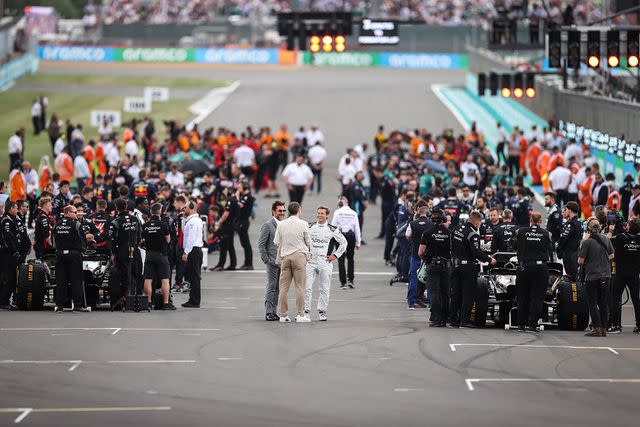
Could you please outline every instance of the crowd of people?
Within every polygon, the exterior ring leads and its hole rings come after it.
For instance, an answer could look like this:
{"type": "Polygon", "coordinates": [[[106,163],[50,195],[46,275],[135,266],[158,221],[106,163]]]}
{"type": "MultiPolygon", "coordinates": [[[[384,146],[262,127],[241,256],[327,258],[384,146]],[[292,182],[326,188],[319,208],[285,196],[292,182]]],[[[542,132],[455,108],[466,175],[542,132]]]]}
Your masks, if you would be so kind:
{"type": "MultiPolygon", "coordinates": [[[[476,327],[470,319],[480,263],[496,263],[495,253],[516,252],[526,274],[519,275],[519,307],[529,307],[518,320],[519,328],[537,331],[549,273],[540,272],[538,266],[561,258],[567,278],[584,282],[587,289],[593,329],[588,334],[599,336],[621,331],[619,298],[628,286],[636,313],[636,322],[640,321],[640,300],[637,263],[640,259],[636,242],[640,242],[640,183],[637,176],[627,175],[623,183],[616,183],[613,173],[604,174],[587,148],[574,139],[568,140],[556,128],[523,130],[516,127],[509,135],[499,123],[496,153],[492,152],[474,123],[467,134],[455,135],[449,129],[436,136],[423,129],[386,134],[382,125],[374,137],[375,152],[365,157],[367,143],[353,148],[341,162],[355,165],[356,176],[364,171],[369,171],[370,184],[365,192],[369,204],[381,201],[382,221],[378,238],[385,240],[384,261],[389,266],[395,266],[398,275],[391,282],[408,282],[407,306],[411,309],[431,307],[431,326],[476,327]],[[541,186],[547,210],[546,221],[533,208],[534,202],[530,183],[541,186]]],[[[343,167],[344,176],[352,176],[353,171],[343,167]]],[[[346,179],[349,189],[354,187],[355,180],[346,179]]]]}
{"type": "MultiPolygon", "coordinates": [[[[199,23],[210,22],[214,17],[234,14],[248,16],[253,8],[260,4],[270,14],[295,10],[310,10],[327,12],[338,11],[349,11],[389,18],[411,21],[421,21],[433,25],[475,25],[488,23],[503,10],[522,18],[545,19],[558,23],[569,22],[582,25],[602,17],[600,2],[592,0],[584,1],[551,0],[546,2],[546,10],[540,2],[530,1],[526,11],[521,0],[385,0],[381,2],[377,11],[375,3],[365,0],[301,0],[294,5],[290,0],[234,0],[230,1],[210,0],[187,1],[183,0],[155,0],[151,1],[129,0],[110,0],[102,9],[103,20],[107,24],[131,24],[141,22],[155,24],[180,23],[199,23]]],[[[96,10],[87,8],[86,14],[92,16],[96,15],[96,10]]]]}
{"type": "MultiPolygon", "coordinates": [[[[250,126],[239,132],[222,127],[199,130],[197,126],[187,128],[174,121],[164,121],[168,137],[160,142],[153,119],[147,117],[127,123],[121,135],[115,134],[106,120],[99,128],[97,140],[85,138],[81,124],[60,121],[55,113],[46,121],[48,103],[44,95],[32,102],[33,133],[47,132],[52,145],[53,168],[44,157],[38,172],[23,157],[28,132],[20,128],[7,142],[12,165],[8,194],[2,197],[4,249],[16,267],[28,257],[32,245],[38,258],[53,250],[59,223],[76,221],[84,231],[67,242],[71,245],[113,251],[115,265],[126,265],[111,305],[121,303],[127,288],[127,271],[136,272],[140,289],[160,271],[167,307],[171,307],[166,281],[171,280],[175,291],[191,291],[187,307],[200,305],[199,288],[202,254],[188,255],[203,247],[220,253],[211,271],[254,269],[249,228],[256,209],[256,193],[274,199],[271,224],[262,225],[259,247],[262,261],[281,272],[268,244],[276,237],[262,233],[275,233],[285,210],[298,217],[304,197],[312,191],[320,193],[327,154],[324,134],[316,124],[291,132],[283,123],[275,133],[268,126],[256,129],[250,126]],[[138,253],[141,241],[151,245],[163,258],[138,253]],[[245,255],[239,267],[234,244],[236,234],[245,255]],[[189,224],[198,224],[186,243],[184,229],[189,224]],[[289,202],[298,204],[285,207],[281,189],[288,192],[289,202]],[[35,240],[32,244],[26,231],[35,225],[35,240]],[[148,227],[163,236],[145,235],[148,227]],[[152,276],[143,275],[148,260],[152,276]]],[[[561,258],[567,275],[573,280],[595,263],[588,263],[580,270],[584,220],[590,235],[597,235],[593,217],[612,238],[614,248],[623,252],[634,245],[619,245],[620,241],[637,238],[635,224],[640,214],[638,177],[628,176],[620,184],[611,173],[604,174],[587,148],[554,127],[506,130],[497,123],[498,138],[493,151],[474,122],[467,134],[456,135],[449,128],[436,135],[424,129],[386,131],[381,125],[371,142],[349,147],[339,161],[340,203],[329,224],[330,207],[318,208],[316,225],[330,224],[306,249],[312,256],[315,243],[323,242],[308,263],[309,280],[319,280],[324,303],[318,308],[325,321],[330,283],[326,272],[332,262],[317,259],[318,252],[339,260],[340,284],[343,289],[355,288],[354,254],[364,242],[365,211],[379,204],[382,216],[376,237],[384,240],[383,261],[398,272],[392,282],[408,282],[407,306],[410,310],[431,306],[432,325],[469,326],[469,285],[475,283],[477,262],[492,262],[491,253],[518,251],[518,230],[544,226],[553,249],[543,254],[546,261],[561,258]],[[545,225],[533,209],[533,195],[530,184],[541,186],[548,212],[545,225]],[[425,264],[433,275],[418,274],[425,264]],[[452,244],[449,251],[441,245],[444,240],[452,244]],[[344,246],[334,234],[344,236],[344,246]],[[440,277],[435,286],[429,277],[440,277]]],[[[266,320],[287,319],[287,313],[278,308],[275,270],[270,272],[266,320]]],[[[16,287],[11,267],[5,272],[1,306],[11,308],[9,297],[16,287]]],[[[297,285],[298,317],[310,318],[304,295],[313,286],[297,285]]],[[[637,283],[627,277],[612,292],[616,298],[629,285],[633,301],[639,302],[637,283]]],[[[611,321],[608,328],[614,333],[620,322],[611,321]]],[[[285,282],[300,268],[294,266],[285,282]]],[[[623,271],[635,271],[633,263],[623,271]]]]}

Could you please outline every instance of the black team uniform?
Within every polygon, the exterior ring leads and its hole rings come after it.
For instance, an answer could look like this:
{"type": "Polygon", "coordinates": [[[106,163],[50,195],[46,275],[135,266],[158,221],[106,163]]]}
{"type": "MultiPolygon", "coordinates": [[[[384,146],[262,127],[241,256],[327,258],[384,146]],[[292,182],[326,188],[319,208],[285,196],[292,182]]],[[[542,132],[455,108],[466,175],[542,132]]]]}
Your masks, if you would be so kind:
{"type": "Polygon", "coordinates": [[[68,217],[63,217],[56,225],[54,235],[55,236],[57,260],[55,268],[56,274],[56,287],[55,296],[56,312],[61,313],[67,299],[67,286],[70,285],[74,308],[75,311],[86,311],[83,284],[83,278],[82,253],[86,248],[86,243],[85,236],[80,223],[76,220],[68,217]]]}
{"type": "Polygon", "coordinates": [[[539,331],[537,321],[541,317],[545,293],[549,283],[549,275],[548,262],[553,259],[553,246],[551,233],[535,224],[528,227],[522,227],[516,232],[515,243],[519,266],[517,277],[518,327],[522,331],[527,327],[533,331],[539,331]]]}

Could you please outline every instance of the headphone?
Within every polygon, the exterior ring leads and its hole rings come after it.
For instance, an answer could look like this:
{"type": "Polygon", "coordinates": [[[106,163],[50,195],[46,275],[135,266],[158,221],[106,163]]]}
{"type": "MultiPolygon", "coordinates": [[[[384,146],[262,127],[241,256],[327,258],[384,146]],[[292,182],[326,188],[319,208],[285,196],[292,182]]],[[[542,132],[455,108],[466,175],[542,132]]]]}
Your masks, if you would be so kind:
{"type": "Polygon", "coordinates": [[[444,211],[440,208],[433,208],[431,212],[431,218],[433,222],[437,224],[441,224],[445,222],[446,218],[444,211]]]}
{"type": "Polygon", "coordinates": [[[188,208],[191,210],[194,210],[196,207],[195,203],[192,201],[191,200],[188,204],[188,208]]]}
{"type": "Polygon", "coordinates": [[[601,232],[601,226],[599,222],[596,217],[590,217],[590,218],[586,220],[584,224],[585,228],[585,231],[590,233],[592,234],[596,234],[601,232]]]}
{"type": "Polygon", "coordinates": [[[338,207],[341,208],[344,206],[344,202],[343,201],[344,197],[342,196],[340,196],[338,200],[338,207]]]}

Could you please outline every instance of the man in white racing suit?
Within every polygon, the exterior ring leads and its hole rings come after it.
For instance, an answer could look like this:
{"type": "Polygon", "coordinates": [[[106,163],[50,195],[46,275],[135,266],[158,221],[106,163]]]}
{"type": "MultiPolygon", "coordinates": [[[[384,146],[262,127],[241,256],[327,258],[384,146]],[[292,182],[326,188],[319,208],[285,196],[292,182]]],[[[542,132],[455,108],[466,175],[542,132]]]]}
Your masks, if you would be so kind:
{"type": "Polygon", "coordinates": [[[330,212],[329,208],[323,206],[317,207],[317,222],[309,224],[309,231],[311,243],[310,252],[310,259],[306,267],[306,289],[304,303],[305,317],[310,317],[310,311],[313,287],[314,282],[318,279],[320,294],[317,307],[319,314],[319,321],[327,321],[326,313],[329,302],[331,279],[333,267],[332,263],[345,252],[347,245],[347,240],[338,228],[328,223],[328,217],[330,212]]]}

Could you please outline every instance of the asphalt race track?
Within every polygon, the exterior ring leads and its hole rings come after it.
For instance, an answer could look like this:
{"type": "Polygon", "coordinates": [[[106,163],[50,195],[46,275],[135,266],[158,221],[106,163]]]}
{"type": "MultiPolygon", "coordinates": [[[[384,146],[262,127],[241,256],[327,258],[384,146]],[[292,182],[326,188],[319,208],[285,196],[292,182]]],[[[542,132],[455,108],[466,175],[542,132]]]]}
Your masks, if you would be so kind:
{"type": "MultiPolygon", "coordinates": [[[[254,249],[254,272],[203,273],[203,308],[196,310],[181,309],[175,312],[66,314],[11,312],[0,312],[0,378],[4,391],[0,397],[0,424],[121,426],[126,425],[279,426],[291,425],[355,426],[633,425],[637,418],[637,397],[640,390],[640,339],[627,327],[622,335],[588,339],[581,334],[548,330],[536,335],[500,330],[428,329],[426,310],[407,311],[404,301],[406,285],[388,286],[393,271],[383,265],[381,240],[375,240],[380,221],[379,207],[372,206],[365,216],[364,237],[367,243],[357,255],[356,290],[340,291],[335,274],[328,322],[318,322],[315,312],[309,325],[264,322],[264,272],[254,249]]],[[[43,70],[86,72],[190,74],[241,80],[241,87],[202,124],[240,129],[249,124],[255,126],[289,124],[292,131],[300,124],[318,123],[325,134],[329,151],[323,195],[306,196],[302,215],[311,221],[316,205],[322,203],[335,208],[338,184],[335,180],[337,161],[347,147],[370,140],[378,124],[394,127],[461,128],[428,87],[434,83],[462,84],[464,76],[461,72],[335,69],[280,70],[276,69],[226,69],[160,67],[152,69],[43,64],[43,70]]],[[[270,200],[258,197],[259,213],[250,230],[255,244],[260,224],[268,218],[270,200]]],[[[627,306],[623,315],[627,325],[634,316],[627,306]]],[[[244,259],[236,239],[239,265],[244,259]]],[[[216,253],[209,258],[210,266],[218,260],[216,253]]],[[[187,298],[179,293],[176,304],[187,298]]]]}

